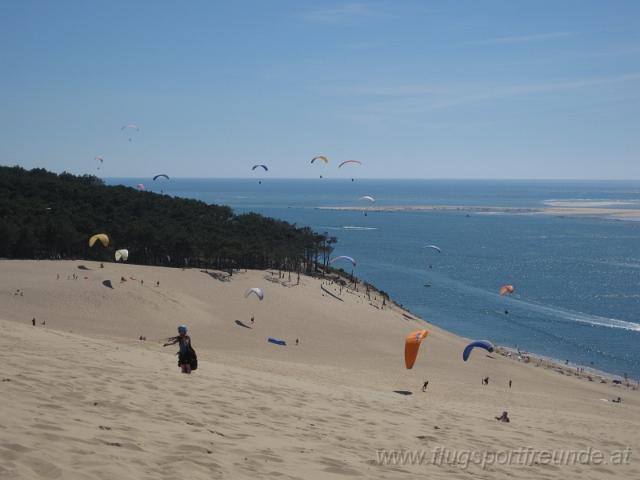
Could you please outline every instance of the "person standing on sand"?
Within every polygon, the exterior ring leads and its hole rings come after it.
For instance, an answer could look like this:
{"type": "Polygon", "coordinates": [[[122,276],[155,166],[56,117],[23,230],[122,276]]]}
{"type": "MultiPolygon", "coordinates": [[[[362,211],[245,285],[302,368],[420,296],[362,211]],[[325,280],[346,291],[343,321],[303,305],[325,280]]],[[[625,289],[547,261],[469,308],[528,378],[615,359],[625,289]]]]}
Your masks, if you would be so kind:
{"type": "Polygon", "coordinates": [[[253,324],[254,324],[254,316],[252,316],[250,320],[250,323],[253,324]]]}
{"type": "Polygon", "coordinates": [[[512,386],[512,381],[510,378],[509,383],[509,388],[513,387],[512,386]]]}
{"type": "Polygon", "coordinates": [[[187,335],[187,329],[186,325],[180,325],[178,329],[179,336],[169,338],[163,346],[165,347],[178,343],[180,348],[178,355],[178,365],[181,369],[181,373],[189,374],[197,368],[197,359],[196,354],[191,345],[191,341],[190,336],[187,335]]]}
{"type": "Polygon", "coordinates": [[[32,322],[32,326],[35,326],[36,325],[36,321],[35,317],[33,317],[32,322]]]}
{"type": "Polygon", "coordinates": [[[428,387],[429,382],[428,380],[423,383],[422,392],[426,392],[427,387],[428,387]]]}

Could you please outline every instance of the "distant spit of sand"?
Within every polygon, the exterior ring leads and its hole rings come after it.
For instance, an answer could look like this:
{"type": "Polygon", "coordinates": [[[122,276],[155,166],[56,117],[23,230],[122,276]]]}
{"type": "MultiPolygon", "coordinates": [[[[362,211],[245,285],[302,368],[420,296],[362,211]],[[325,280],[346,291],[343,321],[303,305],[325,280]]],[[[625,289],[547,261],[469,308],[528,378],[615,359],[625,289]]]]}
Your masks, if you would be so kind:
{"type": "MultiPolygon", "coordinates": [[[[336,206],[316,207],[319,209],[326,210],[349,211],[382,212],[421,211],[425,212],[434,211],[457,211],[463,213],[486,214],[533,215],[546,215],[576,217],[596,217],[625,220],[631,220],[640,219],[640,209],[630,208],[611,208],[612,202],[586,202],[582,203],[558,202],[555,206],[541,207],[506,207],[451,205],[407,205],[385,206],[336,206]]],[[[615,203],[615,205],[622,205],[627,203],[615,203]]]]}

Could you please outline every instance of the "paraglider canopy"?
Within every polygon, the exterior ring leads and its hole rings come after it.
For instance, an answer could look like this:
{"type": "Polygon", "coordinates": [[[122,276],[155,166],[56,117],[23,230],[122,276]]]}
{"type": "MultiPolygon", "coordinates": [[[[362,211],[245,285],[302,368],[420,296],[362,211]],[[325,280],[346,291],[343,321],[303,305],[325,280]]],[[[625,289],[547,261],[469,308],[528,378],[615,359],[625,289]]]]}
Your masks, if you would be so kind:
{"type": "Polygon", "coordinates": [[[140,183],[138,185],[137,183],[137,188],[140,190],[145,190],[145,188],[144,184],[140,183]]]}
{"type": "Polygon", "coordinates": [[[256,295],[259,299],[261,302],[264,298],[264,293],[262,289],[257,287],[256,287],[248,289],[245,293],[245,298],[249,297],[252,293],[256,295]]]}
{"type": "Polygon", "coordinates": [[[89,238],[89,247],[93,247],[96,241],[100,241],[105,248],[109,245],[109,238],[106,234],[102,233],[98,234],[96,234],[89,238]]]}
{"type": "Polygon", "coordinates": [[[428,248],[436,250],[439,253],[441,253],[441,249],[438,246],[434,245],[427,245],[422,248],[428,248]]]}
{"type": "Polygon", "coordinates": [[[463,352],[463,359],[466,363],[473,349],[477,347],[482,348],[490,352],[494,352],[494,347],[492,343],[487,340],[477,340],[468,344],[465,348],[463,352]]]}
{"type": "Polygon", "coordinates": [[[319,155],[321,156],[317,156],[313,158],[312,157],[311,163],[313,164],[316,160],[320,160],[326,163],[327,165],[329,162],[329,161],[327,157],[323,155],[319,155]]]}
{"type": "Polygon", "coordinates": [[[514,292],[514,288],[513,285],[505,285],[500,288],[499,292],[501,296],[509,294],[509,295],[513,293],[514,292]]]}
{"type": "Polygon", "coordinates": [[[414,331],[407,336],[405,342],[405,363],[406,369],[411,369],[415,363],[420,346],[422,342],[428,335],[428,331],[424,329],[422,330],[414,331]]]}
{"type": "Polygon", "coordinates": [[[330,259],[329,264],[332,264],[340,260],[346,260],[352,263],[353,266],[356,266],[356,260],[349,256],[339,256],[337,257],[332,258],[334,259],[330,259]]]}
{"type": "Polygon", "coordinates": [[[117,262],[121,260],[123,261],[127,261],[129,253],[127,249],[120,249],[115,251],[115,261],[117,262]]]}
{"type": "Polygon", "coordinates": [[[262,164],[256,164],[250,169],[253,171],[257,169],[258,168],[262,168],[265,170],[263,171],[268,171],[268,167],[266,165],[262,164]]]}
{"type": "MultiPolygon", "coordinates": [[[[133,124],[127,124],[129,125],[122,126],[121,129],[123,131],[129,132],[129,134],[130,136],[131,132],[138,132],[141,130],[140,129],[137,125],[133,124]]],[[[131,142],[132,140],[133,139],[129,136],[128,141],[131,142]]]]}
{"type": "Polygon", "coordinates": [[[360,200],[367,200],[371,202],[375,202],[375,200],[372,196],[366,195],[361,197],[360,196],[360,200]]]}
{"type": "Polygon", "coordinates": [[[362,165],[362,162],[361,162],[357,160],[348,160],[339,164],[338,168],[340,168],[345,165],[350,164],[355,164],[362,165]]]}
{"type": "Polygon", "coordinates": [[[164,174],[157,174],[159,175],[155,175],[153,178],[154,181],[162,177],[168,180],[170,179],[168,175],[164,174]]]}

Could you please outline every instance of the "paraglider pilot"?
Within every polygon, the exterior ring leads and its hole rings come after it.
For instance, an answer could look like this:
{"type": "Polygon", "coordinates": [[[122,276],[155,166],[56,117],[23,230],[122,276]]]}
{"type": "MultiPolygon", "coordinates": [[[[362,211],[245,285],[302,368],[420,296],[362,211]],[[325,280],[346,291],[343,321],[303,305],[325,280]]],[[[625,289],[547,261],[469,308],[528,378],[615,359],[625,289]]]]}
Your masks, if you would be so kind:
{"type": "Polygon", "coordinates": [[[178,343],[180,348],[178,355],[178,365],[181,369],[181,373],[190,374],[192,370],[197,369],[197,360],[196,353],[192,347],[190,336],[187,335],[187,329],[186,325],[180,325],[178,328],[179,335],[174,337],[169,338],[163,346],[165,347],[178,343]]]}

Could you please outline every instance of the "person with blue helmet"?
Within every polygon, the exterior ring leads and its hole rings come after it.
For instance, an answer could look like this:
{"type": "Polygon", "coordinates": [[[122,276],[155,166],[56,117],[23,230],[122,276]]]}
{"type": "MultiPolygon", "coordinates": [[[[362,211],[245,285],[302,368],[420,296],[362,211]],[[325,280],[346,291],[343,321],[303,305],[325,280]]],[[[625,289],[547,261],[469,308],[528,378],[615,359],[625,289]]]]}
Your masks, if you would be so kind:
{"type": "Polygon", "coordinates": [[[179,358],[178,361],[178,365],[181,369],[181,373],[190,374],[192,370],[197,370],[197,358],[195,350],[192,348],[190,336],[187,333],[187,325],[180,325],[178,328],[178,336],[168,338],[167,341],[163,346],[173,345],[178,343],[180,348],[177,354],[179,358]]]}

